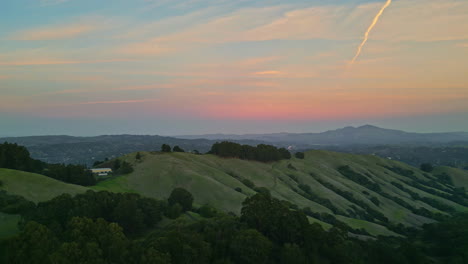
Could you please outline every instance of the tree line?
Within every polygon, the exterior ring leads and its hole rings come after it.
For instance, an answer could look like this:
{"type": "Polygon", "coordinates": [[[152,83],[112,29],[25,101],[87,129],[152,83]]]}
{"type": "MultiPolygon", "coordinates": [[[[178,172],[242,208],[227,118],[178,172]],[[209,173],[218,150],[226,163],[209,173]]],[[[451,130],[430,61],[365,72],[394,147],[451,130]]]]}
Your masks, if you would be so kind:
{"type": "Polygon", "coordinates": [[[96,185],[96,180],[93,174],[85,166],[81,165],[50,164],[31,158],[29,152],[25,147],[6,142],[0,145],[0,168],[5,168],[41,174],[65,182],[85,186],[96,185]]]}
{"type": "Polygon", "coordinates": [[[266,162],[277,161],[291,158],[291,153],[285,148],[277,148],[274,146],[262,144],[257,145],[256,147],[248,145],[242,145],[237,143],[224,141],[213,144],[209,154],[214,154],[226,158],[237,158],[247,160],[253,160],[262,162],[266,162]]]}
{"type": "MultiPolygon", "coordinates": [[[[318,224],[310,224],[303,211],[293,210],[284,202],[273,197],[266,191],[249,197],[244,201],[240,216],[219,212],[208,206],[193,208],[193,196],[186,189],[176,188],[167,200],[158,200],[142,197],[137,194],[120,194],[90,191],[76,196],[63,195],[37,205],[32,204],[18,211],[22,215],[21,234],[0,243],[0,262],[13,263],[100,263],[174,263],[282,263],[313,264],[363,263],[467,263],[468,259],[468,214],[460,215],[438,224],[425,225],[422,229],[406,237],[392,237],[362,240],[351,237],[347,231],[338,225],[326,231],[318,224]],[[164,225],[158,225],[173,207],[178,207],[182,212],[192,210],[203,216],[200,220],[183,221],[183,217],[164,225]]],[[[22,202],[17,198],[11,198],[11,202],[22,202]]]]}

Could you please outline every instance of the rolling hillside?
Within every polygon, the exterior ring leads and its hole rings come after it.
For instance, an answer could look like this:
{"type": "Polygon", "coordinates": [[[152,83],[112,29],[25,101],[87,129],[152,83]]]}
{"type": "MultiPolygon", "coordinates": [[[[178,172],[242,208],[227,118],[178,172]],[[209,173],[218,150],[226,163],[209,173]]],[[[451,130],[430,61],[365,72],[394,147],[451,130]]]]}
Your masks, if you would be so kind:
{"type": "Polygon", "coordinates": [[[0,188],[0,190],[4,190],[10,194],[19,195],[30,201],[37,202],[46,201],[64,193],[75,194],[85,192],[88,188],[76,185],[64,183],[42,175],[20,171],[0,168],[0,181],[4,183],[0,188]]]}
{"type": "MultiPolygon", "coordinates": [[[[196,155],[184,153],[172,153],[168,154],[144,152],[142,160],[137,161],[133,153],[120,158],[134,164],[135,172],[102,182],[94,189],[137,192],[143,195],[160,199],[166,198],[174,187],[184,187],[194,194],[196,204],[201,205],[207,203],[223,210],[239,213],[242,201],[248,196],[255,193],[255,187],[267,187],[273,196],[290,202],[301,208],[309,207],[312,212],[330,214],[354,228],[363,228],[373,235],[392,235],[396,234],[386,228],[385,217],[390,223],[416,226],[433,222],[437,213],[444,215],[448,212],[466,211],[468,208],[451,200],[454,186],[438,184],[435,175],[425,173],[415,168],[402,163],[371,156],[344,154],[325,151],[308,151],[304,160],[294,159],[271,163],[264,163],[234,159],[224,159],[211,155],[196,155]]],[[[453,177],[461,179],[468,176],[465,172],[457,170],[453,177]]],[[[319,221],[312,216],[311,221],[319,221]]],[[[455,183],[463,181],[458,179],[455,183]]]]}

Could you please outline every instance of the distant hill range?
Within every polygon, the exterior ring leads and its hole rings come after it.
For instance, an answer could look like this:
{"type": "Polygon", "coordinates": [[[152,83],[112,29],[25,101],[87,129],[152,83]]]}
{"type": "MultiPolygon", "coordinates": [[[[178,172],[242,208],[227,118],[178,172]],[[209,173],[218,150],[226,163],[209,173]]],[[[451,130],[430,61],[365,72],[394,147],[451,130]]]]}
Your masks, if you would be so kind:
{"type": "Polygon", "coordinates": [[[358,127],[350,127],[319,133],[285,133],[236,135],[227,134],[190,135],[173,137],[140,135],[107,135],[92,137],[51,136],[10,137],[0,138],[0,143],[5,141],[19,144],[28,148],[32,157],[50,163],[64,163],[92,165],[95,161],[115,158],[135,151],[159,151],[162,144],[177,145],[187,151],[192,151],[196,150],[202,153],[208,152],[215,142],[225,140],[250,145],[269,144],[281,147],[287,147],[291,146],[293,151],[303,151],[313,149],[319,149],[361,154],[371,154],[386,158],[402,161],[415,166],[428,162],[437,165],[447,165],[463,168],[468,166],[468,133],[464,132],[438,133],[411,133],[397,130],[385,129],[368,125],[358,127]]]}
{"type": "Polygon", "coordinates": [[[456,142],[468,141],[468,132],[427,133],[416,133],[406,132],[398,130],[386,129],[370,125],[356,127],[347,127],[340,129],[328,131],[320,133],[283,133],[261,134],[248,134],[242,135],[224,134],[189,135],[181,136],[177,136],[178,138],[189,139],[232,140],[257,140],[275,143],[286,143],[296,145],[348,145],[363,144],[367,145],[398,144],[432,144],[436,143],[440,144],[456,142]]]}
{"type": "MultiPolygon", "coordinates": [[[[216,141],[204,139],[198,139],[194,140],[160,136],[140,135],[106,135],[91,137],[79,137],[59,135],[54,136],[5,137],[7,138],[0,138],[0,142],[16,143],[26,147],[30,152],[32,157],[48,163],[83,164],[90,166],[96,161],[100,161],[106,158],[112,159],[132,152],[141,151],[159,151],[162,144],[168,144],[174,147],[176,145],[187,151],[192,151],[196,150],[203,153],[207,152],[216,141]]],[[[263,142],[252,140],[235,140],[236,142],[244,144],[256,145],[263,142]]]]}

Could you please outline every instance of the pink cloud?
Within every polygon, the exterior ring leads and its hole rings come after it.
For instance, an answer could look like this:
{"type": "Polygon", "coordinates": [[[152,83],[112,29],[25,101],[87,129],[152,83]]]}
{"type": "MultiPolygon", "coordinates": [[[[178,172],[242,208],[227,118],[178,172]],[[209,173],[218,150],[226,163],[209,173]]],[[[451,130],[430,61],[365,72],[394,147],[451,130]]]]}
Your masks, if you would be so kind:
{"type": "Polygon", "coordinates": [[[269,70],[271,71],[262,71],[253,73],[253,75],[279,75],[283,73],[279,71],[269,70]]]}

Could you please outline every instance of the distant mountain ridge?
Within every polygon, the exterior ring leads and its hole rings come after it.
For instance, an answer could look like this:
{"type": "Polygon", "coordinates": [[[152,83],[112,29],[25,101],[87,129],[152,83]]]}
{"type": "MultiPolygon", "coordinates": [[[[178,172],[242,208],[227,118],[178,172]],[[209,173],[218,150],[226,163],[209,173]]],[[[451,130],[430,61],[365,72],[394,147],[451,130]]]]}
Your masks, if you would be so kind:
{"type": "MultiPolygon", "coordinates": [[[[78,137],[62,135],[42,136],[14,137],[0,138],[0,142],[16,143],[26,147],[30,152],[32,157],[48,163],[83,164],[90,166],[93,162],[107,158],[113,158],[137,151],[159,151],[162,144],[168,144],[173,147],[176,145],[187,151],[191,151],[196,150],[202,152],[207,152],[216,141],[204,139],[183,139],[171,137],[154,135],[106,135],[90,137],[78,137]]],[[[256,145],[264,142],[252,140],[237,140],[238,143],[256,145]]]]}
{"type": "Polygon", "coordinates": [[[388,157],[409,163],[417,166],[419,162],[431,162],[438,165],[445,165],[456,164],[461,165],[468,164],[466,157],[468,142],[468,133],[464,132],[434,133],[413,133],[396,130],[380,128],[375,126],[367,125],[359,127],[349,127],[318,133],[282,133],[237,135],[229,134],[218,134],[175,136],[174,137],[153,135],[105,135],[90,137],[80,137],[61,135],[20,137],[8,137],[0,138],[0,142],[6,142],[15,143],[27,147],[33,158],[49,163],[83,164],[92,165],[95,161],[107,158],[113,158],[137,151],[159,151],[162,144],[177,145],[187,151],[197,150],[203,153],[209,151],[214,143],[225,140],[249,145],[270,144],[279,147],[293,146],[293,150],[300,151],[311,149],[325,149],[343,152],[367,154],[374,154],[384,157],[388,157]],[[413,147],[425,146],[430,148],[439,147],[438,151],[431,151],[439,155],[435,158],[427,159],[426,151],[414,153],[413,147]],[[393,146],[390,151],[378,151],[369,147],[374,146],[393,146]],[[400,152],[397,147],[405,147],[400,152]],[[444,144],[451,149],[446,150],[444,144]],[[443,162],[438,162],[440,157],[443,162]]]}
{"type": "Polygon", "coordinates": [[[377,144],[419,144],[446,143],[458,141],[468,141],[468,132],[425,133],[416,133],[390,129],[386,129],[370,125],[366,125],[358,127],[349,127],[318,133],[282,133],[260,134],[246,134],[242,135],[226,134],[186,135],[175,137],[189,139],[229,140],[257,140],[269,142],[305,145],[341,145],[364,144],[370,145],[377,144]]]}

